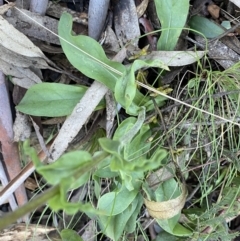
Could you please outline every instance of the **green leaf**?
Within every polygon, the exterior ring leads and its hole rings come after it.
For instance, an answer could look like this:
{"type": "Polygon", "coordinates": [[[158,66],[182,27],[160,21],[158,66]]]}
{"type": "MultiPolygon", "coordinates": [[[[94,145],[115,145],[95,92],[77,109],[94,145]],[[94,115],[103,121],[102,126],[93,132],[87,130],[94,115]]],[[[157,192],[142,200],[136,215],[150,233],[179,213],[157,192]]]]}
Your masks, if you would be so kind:
{"type": "MultiPolygon", "coordinates": [[[[181,196],[181,190],[180,190],[178,182],[173,179],[173,178],[166,181],[161,185],[158,188],[155,192],[156,197],[156,201],[161,202],[170,200],[179,197],[180,194],[181,196]]],[[[181,214],[179,209],[179,214],[178,214],[173,217],[169,219],[156,219],[157,222],[165,231],[177,236],[189,236],[192,232],[180,224],[178,222],[179,219],[181,214]]]]}
{"type": "Polygon", "coordinates": [[[134,103],[138,106],[142,106],[143,104],[145,107],[145,103],[146,103],[151,100],[152,103],[152,101],[149,96],[145,95],[144,95],[139,91],[137,91],[134,99],[134,103]]]}
{"type": "Polygon", "coordinates": [[[110,192],[106,194],[103,195],[98,201],[98,208],[101,212],[102,210],[106,216],[113,216],[118,214],[122,212],[128,208],[128,207],[132,202],[135,198],[138,193],[138,190],[128,191],[124,186],[120,191],[110,192]]]}
{"type": "Polygon", "coordinates": [[[83,241],[83,240],[76,231],[75,231],[71,229],[63,229],[60,234],[62,239],[62,241],[83,241]]]}
{"type": "MultiPolygon", "coordinates": [[[[16,107],[16,109],[26,114],[35,116],[39,116],[56,117],[69,115],[72,111],[75,106],[79,101],[85,93],[88,87],[82,86],[74,86],[57,83],[41,83],[33,86],[28,90],[23,98],[20,103],[16,107]]],[[[100,109],[104,107],[104,101],[101,102],[96,109],[100,109]]]]}
{"type": "Polygon", "coordinates": [[[113,139],[114,140],[118,140],[130,130],[134,125],[137,120],[135,117],[130,117],[126,119],[121,122],[114,134],[113,139]]]}
{"type": "Polygon", "coordinates": [[[190,230],[186,228],[182,225],[178,223],[177,223],[172,230],[171,225],[172,224],[169,224],[168,220],[160,220],[158,219],[156,220],[159,225],[167,232],[175,236],[184,237],[189,237],[193,232],[190,230]]]}
{"type": "Polygon", "coordinates": [[[182,241],[180,240],[184,241],[187,239],[183,238],[185,239],[180,239],[177,237],[168,233],[169,232],[161,231],[157,236],[155,240],[153,241],[164,241],[162,240],[167,241],[182,241]]]}
{"type": "Polygon", "coordinates": [[[98,169],[93,173],[93,177],[94,179],[97,178],[97,179],[100,178],[113,178],[118,176],[118,173],[114,172],[113,173],[110,169],[110,163],[112,159],[111,155],[110,155],[102,161],[98,166],[98,169]]]}
{"type": "MultiPolygon", "coordinates": [[[[54,177],[59,180],[52,182],[59,182],[55,188],[57,192],[54,197],[49,200],[48,203],[51,209],[55,211],[64,210],[68,214],[72,215],[79,211],[83,212],[94,213],[95,215],[100,213],[89,204],[83,204],[80,202],[68,202],[67,198],[67,194],[70,189],[79,187],[79,182],[84,174],[89,175],[91,169],[97,165],[107,157],[107,154],[104,152],[100,152],[96,153],[90,160],[91,155],[83,151],[78,152],[81,156],[81,162],[77,158],[75,164],[72,163],[68,164],[63,161],[61,163],[67,169],[68,175],[64,174],[61,174],[61,172],[64,172],[64,167],[62,169],[59,164],[55,167],[59,169],[59,174],[61,177],[61,179],[56,176],[54,177]]],[[[67,157],[71,157],[71,153],[67,153],[65,156],[65,160],[69,161],[67,157]]],[[[49,170],[46,170],[48,175],[47,174],[47,178],[50,174],[49,170]]],[[[38,167],[43,169],[44,165],[43,167],[38,167]]],[[[50,166],[53,164],[49,165],[50,166]]]]}
{"type": "Polygon", "coordinates": [[[133,72],[132,68],[134,64],[132,64],[130,68],[127,69],[127,74],[123,76],[120,80],[118,80],[116,85],[115,88],[115,96],[117,101],[121,104],[127,109],[131,104],[136,94],[137,86],[135,80],[134,72],[133,72]]]}
{"type": "Polygon", "coordinates": [[[40,167],[44,165],[40,160],[35,149],[32,147],[30,147],[30,140],[26,140],[25,142],[24,140],[23,147],[24,154],[29,156],[33,162],[36,168],[40,167]]]}
{"type": "Polygon", "coordinates": [[[48,201],[48,204],[53,211],[57,212],[60,210],[64,210],[67,214],[72,215],[73,215],[79,211],[83,212],[87,212],[92,213],[99,214],[97,210],[92,207],[89,203],[85,204],[84,204],[80,202],[68,202],[67,197],[67,193],[69,190],[69,182],[74,181],[74,177],[70,177],[63,179],[60,185],[59,191],[60,192],[48,201]]]}
{"type": "Polygon", "coordinates": [[[39,167],[37,167],[37,171],[46,179],[49,184],[55,185],[61,182],[63,178],[72,177],[73,173],[77,172],[75,171],[82,168],[85,164],[89,163],[92,159],[91,155],[88,152],[84,151],[74,151],[65,154],[60,157],[57,161],[48,165],[44,165],[39,167]]]}
{"type": "Polygon", "coordinates": [[[133,172],[138,172],[143,173],[157,168],[161,166],[163,160],[167,157],[168,153],[166,150],[162,149],[158,149],[156,154],[155,154],[154,158],[149,158],[151,159],[144,158],[144,156],[140,156],[135,158],[131,160],[132,159],[129,160],[121,159],[121,162],[120,162],[116,160],[112,160],[110,167],[112,171],[120,171],[124,173],[129,176],[133,172]]]}
{"type": "Polygon", "coordinates": [[[71,64],[85,75],[102,83],[113,91],[117,80],[124,74],[125,68],[122,64],[112,61],[107,58],[101,45],[96,41],[90,37],[81,35],[77,36],[73,36],[71,32],[72,30],[72,16],[68,13],[63,13],[60,19],[58,27],[58,33],[60,37],[60,42],[64,52],[71,64]]]}
{"type": "MultiPolygon", "coordinates": [[[[125,211],[116,216],[115,223],[114,222],[115,230],[115,240],[119,240],[120,236],[122,235],[124,230],[125,230],[126,225],[129,219],[133,214],[137,207],[138,202],[138,198],[139,194],[127,208],[125,211]]],[[[134,221],[136,224],[136,219],[134,221]]]]}
{"type": "MultiPolygon", "coordinates": [[[[100,215],[99,218],[99,223],[102,230],[108,237],[115,241],[118,241],[123,233],[124,231],[127,227],[126,225],[128,221],[132,216],[136,209],[138,205],[138,200],[139,194],[127,208],[126,210],[119,214],[114,216],[106,216],[100,215]]],[[[135,220],[133,220],[134,224],[136,224],[136,220],[137,216],[135,214],[134,216],[135,220]]]]}
{"type": "Polygon", "coordinates": [[[120,141],[115,140],[111,140],[111,139],[104,137],[106,138],[101,138],[99,139],[99,143],[103,150],[113,155],[119,156],[120,149],[121,145],[120,141]]]}
{"type": "Polygon", "coordinates": [[[161,26],[163,30],[160,37],[158,41],[157,48],[159,50],[170,50],[168,51],[174,50],[175,47],[177,43],[179,37],[186,22],[189,10],[189,0],[155,0],[156,9],[158,17],[161,23],[161,26]]]}
{"type": "Polygon", "coordinates": [[[136,208],[127,222],[127,223],[124,230],[128,233],[132,233],[136,230],[137,220],[138,216],[143,204],[143,199],[141,194],[138,194],[138,195],[136,199],[138,200],[138,204],[136,208]]]}
{"type": "Polygon", "coordinates": [[[139,171],[144,172],[152,170],[157,168],[161,166],[162,161],[167,157],[168,153],[167,151],[163,149],[158,149],[157,152],[156,156],[154,158],[146,159],[135,160],[134,162],[127,162],[130,164],[126,165],[125,163],[126,169],[132,170],[130,169],[132,169],[135,171],[139,171]],[[156,157],[158,158],[155,158],[156,157]]]}
{"type": "Polygon", "coordinates": [[[93,178],[94,182],[93,187],[94,185],[94,193],[96,198],[99,199],[101,195],[101,189],[102,191],[101,184],[101,180],[98,176],[94,175],[93,178]]]}
{"type": "Polygon", "coordinates": [[[191,29],[195,30],[203,34],[207,38],[214,38],[222,34],[226,31],[222,26],[218,25],[212,21],[204,17],[198,16],[197,15],[192,17],[191,18],[188,23],[191,29]]]}
{"type": "Polygon", "coordinates": [[[181,214],[180,213],[178,214],[173,217],[172,218],[163,220],[164,219],[156,219],[158,223],[161,227],[162,228],[166,231],[170,233],[173,233],[173,231],[178,222],[179,219],[181,214]]]}
{"type": "Polygon", "coordinates": [[[100,138],[99,141],[100,146],[101,146],[104,151],[110,154],[112,154],[110,161],[110,166],[114,165],[113,166],[116,168],[114,170],[111,166],[111,169],[112,171],[116,171],[122,167],[123,163],[123,157],[121,154],[122,145],[121,144],[119,141],[112,140],[108,138],[100,138]]]}
{"type": "Polygon", "coordinates": [[[176,198],[181,194],[181,189],[180,191],[179,185],[177,181],[174,181],[176,180],[172,178],[159,185],[160,186],[156,189],[155,193],[156,197],[156,201],[161,202],[170,200],[176,198]]]}
{"type": "Polygon", "coordinates": [[[159,164],[157,165],[161,165],[162,161],[170,154],[164,149],[160,148],[156,150],[153,154],[150,159],[150,162],[157,163],[159,164]]]}
{"type": "Polygon", "coordinates": [[[115,88],[115,97],[118,103],[119,103],[126,109],[127,113],[134,115],[137,115],[139,110],[140,106],[137,106],[137,102],[134,101],[137,91],[137,85],[135,79],[135,71],[136,71],[142,68],[157,67],[169,70],[167,66],[160,60],[158,59],[154,59],[156,60],[135,60],[132,65],[128,68],[126,74],[123,75],[117,82],[115,88]]]}
{"type": "Polygon", "coordinates": [[[105,168],[98,169],[94,174],[96,176],[102,178],[113,178],[118,176],[118,173],[114,172],[113,173],[109,167],[105,167],[105,168]]]}
{"type": "Polygon", "coordinates": [[[142,106],[138,114],[138,118],[137,120],[130,130],[121,137],[120,137],[119,141],[120,141],[122,145],[126,145],[131,142],[131,141],[137,133],[141,128],[145,120],[145,108],[146,107],[142,106]]]}
{"type": "Polygon", "coordinates": [[[141,157],[141,158],[145,158],[151,146],[151,142],[148,141],[151,135],[151,131],[149,125],[142,125],[142,126],[139,132],[133,139],[124,149],[124,158],[128,160],[132,159],[136,159],[135,160],[141,157]]]}
{"type": "MultiPolygon", "coordinates": [[[[167,97],[161,96],[162,95],[157,95],[155,98],[155,100],[157,104],[158,107],[160,107],[164,105],[165,101],[166,99],[167,101],[167,97]]],[[[155,107],[153,102],[151,98],[150,100],[146,101],[146,103],[144,105],[146,109],[146,112],[153,110],[155,107]]]]}
{"type": "Polygon", "coordinates": [[[122,185],[124,185],[129,191],[136,190],[138,191],[139,190],[141,185],[142,185],[142,181],[144,177],[143,173],[142,172],[126,171],[122,169],[123,170],[119,170],[122,181],[122,185]]]}

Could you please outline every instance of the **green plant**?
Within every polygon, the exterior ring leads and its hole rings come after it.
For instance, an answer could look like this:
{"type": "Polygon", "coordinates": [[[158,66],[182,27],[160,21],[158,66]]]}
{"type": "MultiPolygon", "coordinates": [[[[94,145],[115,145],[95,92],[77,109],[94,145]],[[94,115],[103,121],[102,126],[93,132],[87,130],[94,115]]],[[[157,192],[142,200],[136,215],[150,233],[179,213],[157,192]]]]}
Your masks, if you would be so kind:
{"type": "MultiPolygon", "coordinates": [[[[140,106],[146,106],[147,111],[151,110],[153,106],[149,97],[145,96],[138,91],[136,87],[134,72],[143,67],[158,67],[168,70],[168,67],[160,60],[136,60],[129,68],[119,63],[112,61],[107,58],[101,45],[93,39],[87,36],[75,36],[71,34],[72,24],[72,18],[70,14],[65,13],[62,16],[59,23],[59,33],[62,47],[67,57],[74,67],[80,70],[84,74],[90,78],[96,79],[100,82],[107,86],[110,90],[114,92],[116,100],[124,107],[129,114],[137,115],[139,110],[140,106]]],[[[59,116],[59,113],[55,114],[59,108],[59,97],[64,104],[60,114],[63,115],[68,115],[76,103],[75,96],[74,94],[71,98],[72,93],[77,94],[79,91],[79,100],[82,94],[86,91],[86,87],[79,86],[74,89],[74,87],[59,85],[56,90],[53,90],[56,86],[50,83],[43,83],[35,86],[27,92],[26,96],[16,108],[25,113],[37,115],[55,115],[59,116]],[[44,102],[51,102],[51,105],[43,107],[44,102]],[[40,94],[39,99],[36,99],[36,91],[40,94]],[[52,91],[55,95],[50,96],[52,91]],[[58,90],[60,93],[58,96],[58,90]],[[70,95],[71,99],[68,98],[70,95]]],[[[163,102],[164,98],[159,96],[155,98],[158,103],[163,102]]]]}
{"type": "Polygon", "coordinates": [[[157,45],[158,50],[174,50],[178,41],[178,39],[186,23],[187,18],[189,10],[189,0],[184,0],[180,1],[176,0],[163,1],[161,0],[156,0],[153,2],[155,2],[157,14],[162,26],[162,32],[157,45]]]}
{"type": "MultiPolygon", "coordinates": [[[[168,152],[162,148],[156,148],[149,140],[153,134],[149,124],[144,124],[146,111],[152,110],[154,106],[149,96],[143,96],[138,90],[135,81],[135,71],[144,67],[156,67],[164,69],[168,69],[160,60],[135,60],[131,66],[126,67],[121,64],[108,60],[100,45],[95,41],[85,36],[73,36],[71,33],[72,21],[69,14],[63,14],[59,24],[59,34],[61,38],[61,43],[65,53],[71,63],[83,73],[91,78],[95,78],[104,84],[114,92],[116,100],[124,107],[129,114],[138,115],[138,118],[130,117],[121,123],[117,129],[112,140],[105,138],[98,139],[103,152],[96,152],[92,157],[88,152],[80,151],[67,153],[54,163],[46,166],[39,161],[33,149],[29,147],[25,146],[25,153],[31,157],[35,164],[37,170],[53,188],[46,192],[39,200],[43,203],[47,196],[49,206],[55,211],[63,209],[69,214],[73,214],[80,210],[90,215],[97,215],[99,224],[104,233],[115,240],[117,240],[122,236],[124,232],[129,233],[134,231],[138,215],[143,203],[143,197],[139,192],[144,182],[145,177],[145,173],[160,167],[168,162],[168,152]],[[113,181],[111,191],[103,195],[100,194],[100,190],[95,189],[95,195],[98,199],[98,211],[92,208],[91,205],[76,203],[75,204],[66,202],[66,197],[68,190],[81,186],[88,181],[90,173],[83,175],[83,171],[92,167],[96,167],[96,171],[92,173],[95,181],[95,186],[100,187],[99,178],[113,177],[113,181]],[[58,174],[58,178],[54,177],[58,174]],[[120,225],[115,226],[116,223],[120,225]]],[[[55,104],[60,98],[56,99],[54,95],[51,96],[55,103],[47,109],[42,108],[44,100],[49,99],[48,95],[52,92],[61,97],[67,93],[65,98],[69,96],[74,99],[73,92],[80,97],[85,91],[86,87],[65,87],[62,85],[57,85],[44,83],[35,86],[31,88],[17,108],[26,113],[37,115],[64,115],[69,114],[69,110],[74,106],[74,100],[69,100],[65,105],[60,114],[57,111],[53,112],[55,104]],[[40,99],[36,99],[36,93],[38,93],[40,99]],[[33,109],[32,103],[35,104],[33,109]]],[[[166,99],[160,96],[156,96],[155,101],[159,105],[166,99]]],[[[30,202],[28,211],[35,206],[30,202]]],[[[17,214],[22,213],[20,208],[17,214]]],[[[179,221],[177,217],[175,224],[179,221]]]]}
{"type": "MultiPolygon", "coordinates": [[[[25,153],[34,160],[37,170],[53,188],[30,203],[27,209],[21,209],[9,216],[16,218],[33,209],[47,201],[49,206],[56,212],[60,210],[72,215],[79,211],[86,213],[92,219],[97,220],[102,233],[114,240],[127,239],[128,235],[134,232],[138,226],[141,231],[141,225],[138,219],[141,213],[144,201],[152,215],[165,232],[159,234],[156,240],[166,236],[166,240],[197,240],[217,240],[220,234],[223,240],[235,236],[229,234],[229,230],[226,226],[227,220],[239,212],[238,198],[239,194],[237,170],[239,170],[238,159],[232,152],[236,155],[240,142],[232,123],[225,122],[219,129],[218,120],[214,114],[229,118],[239,113],[238,100],[238,94],[230,92],[239,89],[239,66],[235,66],[230,70],[222,72],[206,71],[199,62],[195,78],[192,78],[184,88],[185,92],[183,99],[190,100],[191,105],[210,113],[210,115],[182,105],[172,118],[162,121],[160,128],[155,122],[146,123],[146,115],[155,108],[150,96],[144,96],[137,88],[135,77],[135,72],[142,68],[155,67],[167,70],[167,66],[158,60],[135,60],[129,67],[108,59],[100,45],[89,37],[72,35],[72,18],[67,14],[62,15],[59,25],[59,33],[63,49],[70,62],[80,71],[90,78],[96,79],[105,85],[113,92],[117,102],[123,107],[130,116],[119,124],[112,139],[103,137],[99,139],[100,150],[93,148],[94,152],[78,151],[67,153],[54,163],[46,166],[39,161],[34,150],[25,144],[25,153]],[[90,203],[86,204],[81,202],[75,203],[67,202],[67,197],[69,190],[75,189],[87,183],[91,177],[94,184],[94,190],[89,196],[90,203]],[[183,177],[187,179],[197,178],[196,188],[198,195],[190,193],[187,199],[186,186],[183,177]],[[209,196],[214,191],[220,195],[217,200],[209,201],[209,196]],[[227,168],[220,165],[222,155],[230,164],[227,168]],[[223,100],[218,97],[219,92],[229,92],[228,96],[223,100]],[[108,191],[104,193],[101,186],[103,180],[107,183],[108,191]],[[186,198],[191,205],[182,211],[186,198]],[[175,202],[175,209],[165,207],[175,202]],[[164,209],[153,209],[159,204],[163,205],[164,209]],[[149,180],[154,176],[157,181],[153,183],[149,180]],[[161,219],[157,216],[159,211],[162,215],[161,219]],[[170,144],[169,135],[173,140],[170,144]],[[226,145],[224,138],[229,140],[226,145]],[[225,177],[229,173],[229,180],[225,177]],[[192,166],[197,169],[191,170],[192,166]],[[205,232],[206,228],[210,233],[205,232]],[[206,147],[211,144],[211,148],[206,147]]],[[[26,113],[35,115],[46,116],[68,115],[78,100],[86,92],[86,87],[80,86],[74,87],[43,83],[31,88],[17,108],[26,113]],[[60,98],[72,97],[68,103],[64,104],[60,113],[54,103],[46,108],[40,100],[50,100],[52,91],[54,95],[61,92],[60,98]],[[40,99],[36,99],[35,92],[39,93],[40,99]],[[35,110],[31,107],[35,102],[35,110]]],[[[156,1],[159,17],[164,27],[169,29],[163,33],[158,43],[158,48],[173,50],[186,20],[186,13],[182,17],[177,26],[170,16],[161,12],[167,9],[165,5],[160,8],[160,1],[156,1]]],[[[67,240],[69,236],[75,235],[74,231],[64,230],[61,238],[67,240]]],[[[162,106],[166,98],[156,95],[155,100],[158,106],[162,106]]],[[[12,222],[11,218],[0,220],[0,226],[12,222]]],[[[187,14],[189,0],[180,5],[187,14]]],[[[179,1],[162,1],[161,4],[179,4],[179,1]]],[[[104,108],[103,101],[97,108],[104,108]]],[[[56,104],[60,100],[53,98],[56,104]]],[[[74,240],[82,240],[76,236],[74,240]]]]}

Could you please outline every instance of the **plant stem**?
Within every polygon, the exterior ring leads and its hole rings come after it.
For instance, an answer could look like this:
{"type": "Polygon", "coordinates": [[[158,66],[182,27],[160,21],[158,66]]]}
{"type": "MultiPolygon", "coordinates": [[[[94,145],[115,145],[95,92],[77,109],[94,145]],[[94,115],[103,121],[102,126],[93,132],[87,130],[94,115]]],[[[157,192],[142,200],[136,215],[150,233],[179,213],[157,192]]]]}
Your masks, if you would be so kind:
{"type": "Polygon", "coordinates": [[[15,211],[11,213],[1,217],[0,222],[0,230],[6,227],[14,222],[18,219],[37,208],[45,203],[55,195],[59,192],[60,185],[59,184],[49,189],[42,194],[41,194],[37,196],[26,204],[15,211]]]}
{"type": "MultiPolygon", "coordinates": [[[[48,189],[48,190],[41,194],[37,196],[26,204],[15,211],[9,214],[5,215],[0,218],[0,230],[5,228],[9,225],[13,223],[18,219],[30,212],[34,210],[40,206],[44,204],[52,198],[57,194],[59,193],[60,189],[60,184],[58,184],[53,187],[48,189]]],[[[98,154],[94,156],[90,162],[81,168],[81,170],[76,172],[74,175],[76,179],[80,177],[87,172],[92,171],[90,170],[94,167],[107,157],[109,154],[105,152],[99,152],[98,154]]]]}

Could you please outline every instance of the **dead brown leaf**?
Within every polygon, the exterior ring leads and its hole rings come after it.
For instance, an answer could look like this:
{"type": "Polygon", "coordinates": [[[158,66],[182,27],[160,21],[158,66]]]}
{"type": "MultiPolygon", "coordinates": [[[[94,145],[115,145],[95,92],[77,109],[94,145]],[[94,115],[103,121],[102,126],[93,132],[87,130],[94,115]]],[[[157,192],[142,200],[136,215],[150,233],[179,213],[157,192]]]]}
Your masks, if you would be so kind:
{"type": "Polygon", "coordinates": [[[187,191],[185,185],[182,184],[182,193],[176,198],[166,201],[160,202],[150,201],[146,199],[144,199],[144,202],[151,217],[152,216],[153,218],[162,219],[169,219],[173,217],[179,213],[181,211],[185,204],[187,193],[187,191]]]}

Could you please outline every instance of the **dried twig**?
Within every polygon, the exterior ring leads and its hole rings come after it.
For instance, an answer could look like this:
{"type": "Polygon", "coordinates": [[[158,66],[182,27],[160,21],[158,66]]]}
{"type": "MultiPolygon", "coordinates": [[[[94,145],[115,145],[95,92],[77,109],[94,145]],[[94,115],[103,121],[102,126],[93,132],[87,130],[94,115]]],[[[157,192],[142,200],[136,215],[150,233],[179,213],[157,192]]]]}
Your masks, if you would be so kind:
{"type": "MultiPolygon", "coordinates": [[[[8,173],[7,174],[10,180],[14,178],[21,170],[20,161],[17,143],[13,143],[13,126],[12,115],[10,106],[8,93],[6,85],[4,73],[0,72],[0,141],[1,151],[4,163],[8,173]]],[[[25,204],[27,202],[27,198],[25,189],[22,184],[15,193],[17,201],[20,206],[25,204]]]]}

